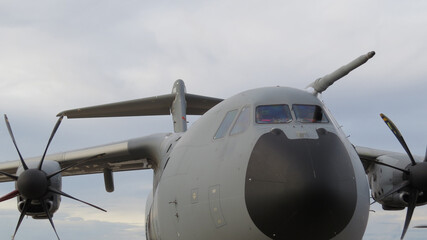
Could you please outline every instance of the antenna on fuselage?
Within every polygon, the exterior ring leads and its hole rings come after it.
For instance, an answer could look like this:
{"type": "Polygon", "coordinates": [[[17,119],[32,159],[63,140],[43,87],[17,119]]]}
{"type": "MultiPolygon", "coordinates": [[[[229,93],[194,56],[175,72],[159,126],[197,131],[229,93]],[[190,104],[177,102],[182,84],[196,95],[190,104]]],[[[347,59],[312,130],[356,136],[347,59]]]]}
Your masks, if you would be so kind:
{"type": "Polygon", "coordinates": [[[360,56],[349,63],[343,66],[331,73],[326,75],[323,77],[316,80],[309,85],[308,84],[307,88],[312,87],[314,90],[314,94],[317,95],[318,93],[322,93],[324,91],[335,82],[341,78],[345,76],[350,72],[368,61],[371,58],[375,55],[375,51],[372,51],[360,56]]]}

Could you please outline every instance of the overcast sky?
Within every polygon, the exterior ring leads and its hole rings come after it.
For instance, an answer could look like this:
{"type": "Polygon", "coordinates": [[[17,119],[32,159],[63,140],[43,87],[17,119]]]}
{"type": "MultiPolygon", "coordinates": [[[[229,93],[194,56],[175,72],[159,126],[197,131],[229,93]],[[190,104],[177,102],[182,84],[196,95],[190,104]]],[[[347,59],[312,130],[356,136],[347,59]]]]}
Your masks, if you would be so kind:
{"type": "MultiPolygon", "coordinates": [[[[190,93],[226,98],[244,90],[266,86],[286,86],[301,88],[361,55],[373,50],[378,54],[369,62],[329,88],[322,97],[351,140],[353,144],[403,152],[399,144],[379,117],[379,113],[384,112],[397,124],[414,154],[424,155],[427,142],[427,96],[427,1],[368,0],[350,1],[335,0],[313,1],[238,1],[151,1],[131,0],[127,1],[91,0],[55,1],[51,0],[29,1],[0,0],[0,114],[7,113],[24,157],[40,155],[43,151],[58,112],[67,109],[170,93],[174,80],[182,78],[190,93]]],[[[107,209],[107,214],[65,198],[54,220],[61,239],[144,239],[144,217],[145,201],[151,187],[152,171],[115,173],[116,191],[111,194],[105,193],[102,175],[63,178],[63,191],[107,209]]],[[[112,142],[155,133],[172,131],[172,122],[170,116],[109,119],[64,120],[49,151],[58,152],[112,142]]],[[[384,212],[379,205],[374,205],[367,231],[364,239],[399,239],[406,211],[384,212]]],[[[56,239],[49,222],[25,218],[16,239],[56,239]]],[[[0,239],[7,239],[12,235],[19,216],[14,199],[0,204],[0,239]]],[[[17,156],[4,123],[0,123],[0,161],[15,160],[17,156]]],[[[412,225],[427,224],[427,206],[415,209],[412,225]]],[[[426,230],[409,229],[406,239],[425,239],[426,230]]],[[[13,183],[0,184],[0,196],[13,190],[13,183]]]]}

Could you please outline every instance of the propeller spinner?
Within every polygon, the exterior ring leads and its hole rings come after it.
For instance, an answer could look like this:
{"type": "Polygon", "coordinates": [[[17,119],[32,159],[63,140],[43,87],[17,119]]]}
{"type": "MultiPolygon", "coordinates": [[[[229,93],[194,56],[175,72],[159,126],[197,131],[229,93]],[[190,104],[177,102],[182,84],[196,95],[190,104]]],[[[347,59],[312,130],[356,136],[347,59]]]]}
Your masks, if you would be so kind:
{"type": "Polygon", "coordinates": [[[33,202],[33,201],[39,203],[42,207],[58,239],[60,239],[56,230],[50,213],[47,199],[50,194],[58,194],[86,204],[105,212],[107,211],[94,205],[78,199],[57,189],[52,186],[50,181],[52,177],[56,176],[66,170],[93,159],[102,156],[106,154],[99,154],[67,167],[59,170],[53,173],[47,174],[43,169],[43,164],[50,144],[55,134],[61,123],[63,116],[60,117],[56,123],[54,128],[51,134],[41,160],[36,168],[29,168],[22,156],[17,145],[8,119],[6,115],[4,115],[5,120],[8,130],[19,156],[24,171],[17,176],[4,172],[0,172],[2,174],[17,182],[16,183],[16,190],[13,191],[0,198],[0,202],[8,200],[17,196],[19,196],[25,201],[14,233],[12,239],[14,239],[23,219],[33,202]]]}

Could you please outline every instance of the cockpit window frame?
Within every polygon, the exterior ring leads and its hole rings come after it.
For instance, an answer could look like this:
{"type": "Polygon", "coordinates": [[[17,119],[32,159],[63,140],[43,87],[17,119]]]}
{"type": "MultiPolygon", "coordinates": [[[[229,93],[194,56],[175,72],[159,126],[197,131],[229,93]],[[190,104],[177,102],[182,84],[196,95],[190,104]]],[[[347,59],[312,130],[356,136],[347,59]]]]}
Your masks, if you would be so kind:
{"type": "Polygon", "coordinates": [[[239,109],[234,109],[227,112],[224,117],[215,134],[214,139],[219,139],[223,138],[228,135],[226,134],[229,132],[230,128],[234,122],[239,111],[239,109]]]}
{"type": "Polygon", "coordinates": [[[307,123],[312,124],[326,124],[330,122],[330,121],[326,114],[325,113],[324,109],[320,106],[316,104],[292,104],[292,111],[295,116],[297,122],[305,124],[307,123]],[[307,119],[312,119],[310,120],[303,120],[301,119],[305,119],[299,115],[302,113],[298,109],[299,106],[313,106],[320,110],[322,115],[321,119],[319,120],[315,119],[315,116],[307,119]]]}
{"type": "Polygon", "coordinates": [[[240,111],[235,122],[234,123],[230,131],[230,136],[236,135],[244,132],[248,129],[252,121],[251,108],[250,106],[244,106],[240,111]]]}
{"type": "Polygon", "coordinates": [[[260,105],[256,106],[255,111],[255,123],[258,124],[264,125],[265,124],[286,124],[290,123],[294,120],[293,117],[289,104],[267,104],[265,105],[260,105]],[[269,122],[259,120],[258,113],[259,115],[258,111],[260,108],[269,107],[273,107],[275,106],[281,106],[286,107],[286,120],[282,121],[281,120],[277,121],[273,121],[269,122]]]}

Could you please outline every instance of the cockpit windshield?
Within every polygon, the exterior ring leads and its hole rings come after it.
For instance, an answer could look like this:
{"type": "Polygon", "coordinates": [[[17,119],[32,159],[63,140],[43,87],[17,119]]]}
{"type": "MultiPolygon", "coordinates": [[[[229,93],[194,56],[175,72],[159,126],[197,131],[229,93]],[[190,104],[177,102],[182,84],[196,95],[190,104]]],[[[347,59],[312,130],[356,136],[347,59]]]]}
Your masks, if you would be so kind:
{"type": "Polygon", "coordinates": [[[256,109],[256,123],[263,124],[283,123],[287,123],[291,121],[292,121],[292,116],[288,105],[284,104],[280,105],[268,105],[258,106],[256,109]]]}
{"type": "Polygon", "coordinates": [[[328,121],[320,106],[314,105],[306,105],[294,104],[292,107],[298,122],[305,123],[327,123],[328,121]]]}

